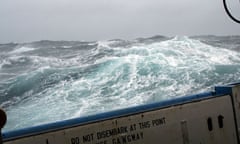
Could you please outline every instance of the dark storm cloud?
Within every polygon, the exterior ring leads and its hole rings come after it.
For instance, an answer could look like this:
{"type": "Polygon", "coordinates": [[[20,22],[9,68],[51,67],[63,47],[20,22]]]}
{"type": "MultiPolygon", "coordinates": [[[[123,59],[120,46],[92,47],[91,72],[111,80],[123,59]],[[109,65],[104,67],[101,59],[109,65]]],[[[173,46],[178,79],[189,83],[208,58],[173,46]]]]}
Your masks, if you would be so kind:
{"type": "MultiPolygon", "coordinates": [[[[16,0],[0,0],[0,16],[1,20],[0,29],[0,42],[6,42],[15,41],[20,42],[46,39],[55,40],[97,40],[117,38],[131,39],[138,37],[150,36],[158,34],[165,35],[194,35],[205,34],[228,35],[240,35],[240,26],[232,22],[226,15],[223,8],[221,0],[156,0],[16,0]]],[[[238,14],[240,10],[240,3],[236,4],[232,4],[232,11],[236,14],[238,14]]],[[[235,3],[239,1],[235,0],[235,3]]]]}

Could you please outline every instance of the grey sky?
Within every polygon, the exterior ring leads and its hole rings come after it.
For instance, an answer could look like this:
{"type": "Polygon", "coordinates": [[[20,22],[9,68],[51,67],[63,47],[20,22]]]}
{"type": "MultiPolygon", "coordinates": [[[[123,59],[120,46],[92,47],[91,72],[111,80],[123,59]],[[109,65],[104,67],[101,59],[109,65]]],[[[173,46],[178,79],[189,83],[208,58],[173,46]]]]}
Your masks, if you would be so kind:
{"type": "MultiPolygon", "coordinates": [[[[99,40],[119,38],[127,39],[131,39],[139,37],[146,37],[156,35],[165,35],[169,36],[178,35],[197,35],[204,34],[227,35],[240,35],[240,25],[233,22],[228,18],[223,9],[222,0],[0,0],[0,43],[13,42],[24,42],[40,40],[99,40]]],[[[233,13],[238,17],[240,17],[240,4],[238,0],[228,0],[232,1],[230,5],[233,13]]]]}

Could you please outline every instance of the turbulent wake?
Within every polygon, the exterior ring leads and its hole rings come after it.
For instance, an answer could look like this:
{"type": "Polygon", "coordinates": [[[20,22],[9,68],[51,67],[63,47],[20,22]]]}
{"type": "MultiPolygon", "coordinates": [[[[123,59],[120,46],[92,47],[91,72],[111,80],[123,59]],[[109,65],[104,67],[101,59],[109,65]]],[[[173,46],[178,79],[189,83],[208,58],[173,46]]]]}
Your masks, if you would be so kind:
{"type": "Polygon", "coordinates": [[[223,37],[209,36],[187,37],[182,36],[172,37],[157,36],[149,38],[141,38],[129,41],[116,39],[116,40],[90,42],[68,41],[40,41],[36,42],[19,44],[15,43],[4,44],[0,44],[0,107],[7,111],[8,119],[8,123],[4,130],[6,131],[47,123],[104,112],[137,105],[151,103],[186,95],[194,94],[209,90],[214,86],[224,84],[240,81],[240,36],[229,36],[223,37]]]}

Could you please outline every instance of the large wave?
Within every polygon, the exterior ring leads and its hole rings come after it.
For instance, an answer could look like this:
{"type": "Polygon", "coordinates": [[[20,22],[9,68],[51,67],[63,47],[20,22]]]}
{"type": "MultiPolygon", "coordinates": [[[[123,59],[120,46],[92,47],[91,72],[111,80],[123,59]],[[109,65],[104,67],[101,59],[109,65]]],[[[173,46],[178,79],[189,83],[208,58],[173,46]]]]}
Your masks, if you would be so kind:
{"type": "Polygon", "coordinates": [[[138,105],[155,102],[209,90],[215,85],[218,85],[240,81],[240,54],[237,50],[239,45],[234,48],[228,48],[228,41],[221,45],[212,41],[212,37],[195,37],[191,38],[182,36],[171,38],[160,36],[156,36],[151,38],[143,38],[130,41],[116,39],[108,41],[89,42],[42,41],[23,44],[9,44],[0,45],[0,49],[3,50],[0,55],[0,95],[1,106],[6,110],[8,117],[8,123],[4,130],[10,130],[77,117],[138,105]]]}

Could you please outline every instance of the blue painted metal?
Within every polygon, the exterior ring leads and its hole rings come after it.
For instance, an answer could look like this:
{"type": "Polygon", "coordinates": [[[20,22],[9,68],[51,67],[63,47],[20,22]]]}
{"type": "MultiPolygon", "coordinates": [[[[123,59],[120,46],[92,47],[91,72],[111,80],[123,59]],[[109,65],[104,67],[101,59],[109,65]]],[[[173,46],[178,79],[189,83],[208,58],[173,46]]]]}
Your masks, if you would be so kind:
{"type": "Polygon", "coordinates": [[[222,86],[216,87],[214,92],[206,92],[204,93],[187,96],[181,97],[174,99],[164,101],[150,104],[144,105],[128,108],[103,113],[84,117],[71,119],[53,123],[47,124],[42,125],[29,128],[21,129],[13,131],[5,132],[3,134],[3,141],[7,141],[21,137],[29,136],[43,133],[48,132],[59,130],[72,127],[94,122],[101,121],[113,118],[117,118],[119,117],[126,116],[134,114],[141,113],[148,111],[155,110],[163,108],[181,104],[188,103],[195,101],[199,101],[201,100],[210,98],[224,95],[229,94],[230,96],[231,92],[231,88],[235,85],[229,85],[227,86],[222,86]]]}
{"type": "Polygon", "coordinates": [[[225,95],[230,94],[228,95],[232,94],[232,87],[235,85],[228,85],[226,86],[217,86],[215,87],[215,91],[217,95],[225,95]]]}

